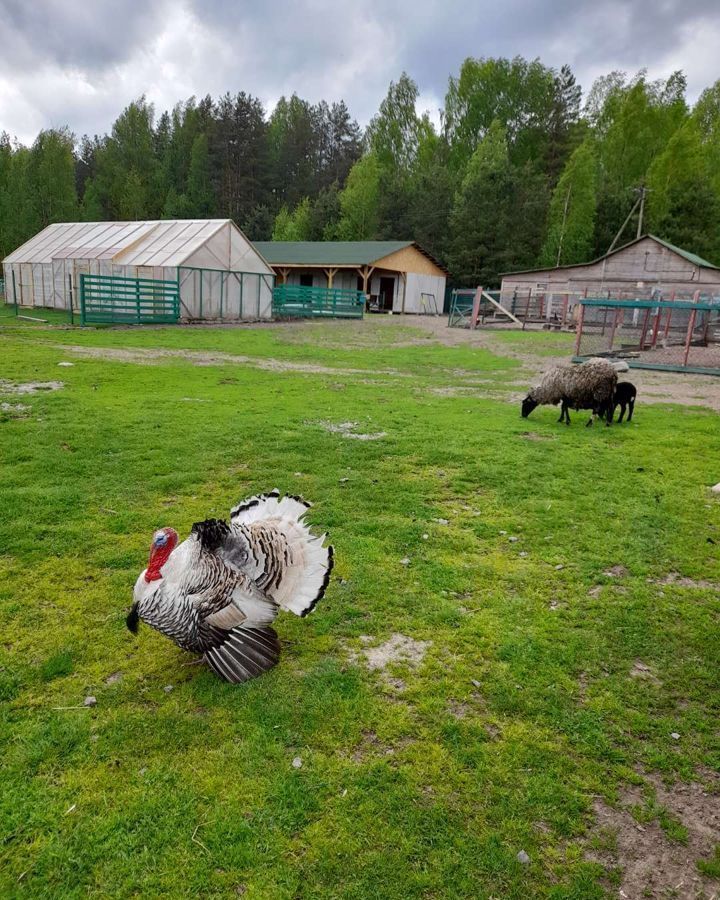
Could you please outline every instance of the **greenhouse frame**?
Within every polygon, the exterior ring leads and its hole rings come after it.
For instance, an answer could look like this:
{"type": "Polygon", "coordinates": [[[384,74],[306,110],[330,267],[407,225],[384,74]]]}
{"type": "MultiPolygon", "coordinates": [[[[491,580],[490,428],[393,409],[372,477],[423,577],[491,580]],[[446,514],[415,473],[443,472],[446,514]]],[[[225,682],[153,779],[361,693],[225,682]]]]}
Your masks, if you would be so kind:
{"type": "Polygon", "coordinates": [[[208,220],[166,220],[131,222],[63,223],[50,225],[6,257],[3,263],[7,302],[20,306],[77,310],[80,275],[88,275],[178,281],[181,321],[269,319],[272,314],[273,270],[236,225],[229,219],[208,220]]]}

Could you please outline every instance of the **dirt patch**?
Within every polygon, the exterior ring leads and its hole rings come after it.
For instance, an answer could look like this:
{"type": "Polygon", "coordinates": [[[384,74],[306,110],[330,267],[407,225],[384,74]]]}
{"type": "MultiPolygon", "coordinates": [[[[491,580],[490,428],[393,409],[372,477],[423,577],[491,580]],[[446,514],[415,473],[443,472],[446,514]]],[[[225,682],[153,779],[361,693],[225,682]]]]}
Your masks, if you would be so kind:
{"type": "Polygon", "coordinates": [[[448,700],[448,710],[453,717],[458,720],[462,720],[468,716],[472,710],[469,704],[465,702],[452,699],[448,700]]]}
{"type": "Polygon", "coordinates": [[[586,858],[620,874],[620,898],[656,898],[675,897],[695,900],[717,897],[720,889],[720,881],[706,876],[698,869],[697,862],[711,859],[720,838],[720,805],[717,795],[699,782],[679,783],[668,789],[657,775],[647,777],[646,790],[636,787],[628,788],[622,795],[619,806],[611,807],[599,798],[595,801],[594,808],[598,829],[595,838],[596,849],[586,851],[586,858]],[[687,834],[686,841],[672,840],[661,827],[659,818],[664,815],[680,822],[687,834]],[[648,804],[648,795],[653,794],[655,799],[648,804]],[[631,815],[634,809],[638,818],[631,815]]]}
{"type": "Polygon", "coordinates": [[[344,438],[353,439],[364,441],[378,440],[387,436],[387,432],[363,433],[356,430],[359,426],[359,422],[352,422],[334,423],[327,421],[320,421],[318,422],[306,422],[307,425],[318,425],[330,433],[339,434],[344,438]]]}
{"type": "Polygon", "coordinates": [[[480,393],[477,388],[470,386],[446,386],[444,387],[437,387],[425,388],[420,392],[415,392],[424,394],[429,393],[438,396],[447,397],[474,396],[480,393]]]}
{"type": "Polygon", "coordinates": [[[630,676],[637,679],[648,681],[656,685],[661,685],[661,681],[653,672],[651,668],[640,660],[636,660],[630,670],[630,676]]]}
{"type": "Polygon", "coordinates": [[[422,661],[431,642],[427,641],[417,641],[412,638],[395,632],[386,642],[375,647],[365,649],[363,652],[366,656],[367,666],[370,671],[385,670],[391,663],[400,662],[405,663],[411,668],[416,668],[422,661]]]}
{"type": "Polygon", "coordinates": [[[26,418],[32,407],[19,403],[15,404],[4,402],[0,402],[0,413],[9,418],[26,418]]]}
{"type": "Polygon", "coordinates": [[[396,748],[382,743],[375,732],[371,730],[367,730],[362,732],[361,740],[352,751],[351,756],[352,760],[358,763],[363,762],[368,756],[393,756],[396,748]]]}
{"type": "Polygon", "coordinates": [[[360,636],[360,641],[365,645],[359,652],[352,648],[347,652],[351,662],[358,662],[363,657],[369,671],[379,672],[388,687],[400,692],[404,690],[407,684],[401,679],[391,677],[386,670],[394,664],[403,664],[412,669],[416,669],[422,662],[426,653],[432,642],[415,640],[408,636],[398,633],[393,633],[388,640],[380,644],[372,646],[375,639],[371,636],[365,635],[360,636]]]}
{"type": "MultiPolygon", "coordinates": [[[[149,348],[130,348],[88,347],[77,345],[60,345],[59,349],[81,356],[112,361],[151,365],[170,359],[181,359],[198,366],[214,366],[232,364],[249,366],[265,370],[306,374],[339,375],[369,375],[368,369],[341,368],[261,357],[252,357],[221,352],[211,352],[149,348]]],[[[412,377],[411,374],[394,370],[378,370],[372,373],[397,377],[412,377]]]]}
{"type": "Polygon", "coordinates": [[[555,436],[545,435],[540,434],[533,432],[522,432],[520,436],[525,439],[530,441],[543,442],[556,440],[555,436]]]}
{"type": "Polygon", "coordinates": [[[622,578],[626,577],[629,573],[628,569],[624,566],[620,564],[612,566],[606,570],[603,571],[603,575],[607,577],[616,578],[622,578]]]}
{"type": "Polygon", "coordinates": [[[38,382],[16,383],[0,379],[0,393],[7,394],[16,394],[20,395],[33,394],[58,390],[64,388],[64,383],[59,381],[38,382]]]}
{"type": "Polygon", "coordinates": [[[686,587],[700,589],[720,590],[720,583],[703,580],[697,580],[682,576],[676,572],[671,572],[660,579],[648,579],[649,583],[666,586],[686,587]]]}

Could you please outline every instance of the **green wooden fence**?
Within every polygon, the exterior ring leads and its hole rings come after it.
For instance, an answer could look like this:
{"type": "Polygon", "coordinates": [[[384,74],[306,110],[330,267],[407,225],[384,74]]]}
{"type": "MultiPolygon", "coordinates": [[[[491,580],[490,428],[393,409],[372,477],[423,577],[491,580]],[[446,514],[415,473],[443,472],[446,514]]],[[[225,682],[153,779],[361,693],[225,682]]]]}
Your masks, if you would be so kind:
{"type": "Polygon", "coordinates": [[[365,295],[360,291],[320,288],[284,284],[275,287],[273,293],[273,316],[278,317],[324,317],[363,318],[365,306],[365,295]]]}
{"type": "Polygon", "coordinates": [[[177,281],[97,275],[80,274],[80,300],[81,324],[102,323],[127,324],[160,324],[177,323],[180,315],[180,301],[177,281]]]}

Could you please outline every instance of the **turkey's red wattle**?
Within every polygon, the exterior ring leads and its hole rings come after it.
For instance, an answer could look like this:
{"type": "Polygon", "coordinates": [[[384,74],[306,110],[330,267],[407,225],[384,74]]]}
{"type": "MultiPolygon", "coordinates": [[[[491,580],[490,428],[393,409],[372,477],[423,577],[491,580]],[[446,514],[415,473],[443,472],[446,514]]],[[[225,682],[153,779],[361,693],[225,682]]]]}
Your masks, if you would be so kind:
{"type": "Polygon", "coordinates": [[[144,579],[148,583],[161,578],[161,570],[167,561],[177,544],[178,536],[174,529],[168,528],[163,529],[167,537],[167,542],[162,546],[157,546],[153,543],[147,568],[144,579]]]}

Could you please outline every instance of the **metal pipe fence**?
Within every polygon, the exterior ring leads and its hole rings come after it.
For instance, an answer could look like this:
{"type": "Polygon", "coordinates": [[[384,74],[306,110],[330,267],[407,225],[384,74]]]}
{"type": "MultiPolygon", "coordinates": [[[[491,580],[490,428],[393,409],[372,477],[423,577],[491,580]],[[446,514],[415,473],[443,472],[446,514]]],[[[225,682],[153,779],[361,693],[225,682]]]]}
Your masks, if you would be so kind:
{"type": "Polygon", "coordinates": [[[598,297],[586,298],[580,301],[576,335],[575,362],[595,356],[624,358],[631,367],[716,375],[720,375],[720,298],[702,297],[698,291],[692,301],[647,299],[613,300],[598,297]]]}

